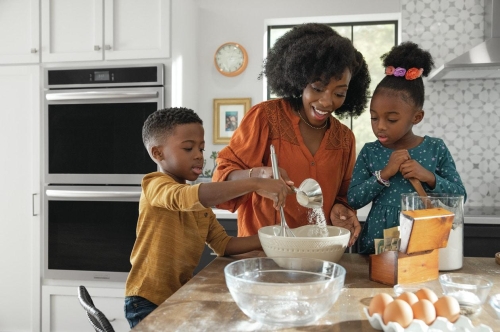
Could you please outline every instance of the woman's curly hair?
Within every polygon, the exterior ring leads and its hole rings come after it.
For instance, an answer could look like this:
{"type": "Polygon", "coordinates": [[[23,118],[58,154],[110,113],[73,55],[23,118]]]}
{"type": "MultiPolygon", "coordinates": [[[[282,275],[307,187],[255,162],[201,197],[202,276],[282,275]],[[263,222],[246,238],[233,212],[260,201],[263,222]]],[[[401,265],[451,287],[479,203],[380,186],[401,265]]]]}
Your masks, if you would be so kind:
{"type": "Polygon", "coordinates": [[[298,110],[302,108],[302,92],[308,84],[318,81],[328,84],[331,78],[340,79],[346,67],[351,71],[352,75],[345,101],[342,106],[335,111],[336,116],[343,117],[351,116],[358,117],[365,109],[368,98],[368,89],[370,82],[370,78],[367,65],[362,55],[353,46],[350,40],[340,35],[327,25],[316,23],[307,23],[295,27],[278,39],[270,51],[264,63],[264,68],[261,74],[266,76],[271,92],[289,101],[294,109],[298,110]]]}
{"type": "MultiPolygon", "coordinates": [[[[391,66],[395,68],[400,67],[407,70],[411,68],[423,69],[422,76],[427,77],[434,66],[434,62],[432,56],[429,52],[422,49],[416,44],[412,42],[404,42],[399,45],[394,47],[387,53],[381,56],[384,67],[391,66]]],[[[425,96],[425,91],[422,77],[420,77],[413,80],[408,80],[403,77],[390,75],[386,75],[377,86],[374,92],[374,95],[378,93],[383,89],[391,90],[398,93],[399,97],[409,104],[420,109],[423,107],[425,96]]]]}

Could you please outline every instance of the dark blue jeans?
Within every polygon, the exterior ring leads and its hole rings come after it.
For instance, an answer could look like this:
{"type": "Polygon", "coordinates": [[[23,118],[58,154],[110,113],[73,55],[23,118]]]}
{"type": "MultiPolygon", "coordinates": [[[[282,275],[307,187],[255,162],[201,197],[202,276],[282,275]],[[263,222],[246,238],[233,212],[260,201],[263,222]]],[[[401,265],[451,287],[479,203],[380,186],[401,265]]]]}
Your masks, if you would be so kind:
{"type": "Polygon", "coordinates": [[[135,326],[148,315],[159,306],[151,302],[144,298],[137,296],[132,296],[130,297],[125,297],[125,304],[124,306],[125,316],[131,328],[135,326]]]}

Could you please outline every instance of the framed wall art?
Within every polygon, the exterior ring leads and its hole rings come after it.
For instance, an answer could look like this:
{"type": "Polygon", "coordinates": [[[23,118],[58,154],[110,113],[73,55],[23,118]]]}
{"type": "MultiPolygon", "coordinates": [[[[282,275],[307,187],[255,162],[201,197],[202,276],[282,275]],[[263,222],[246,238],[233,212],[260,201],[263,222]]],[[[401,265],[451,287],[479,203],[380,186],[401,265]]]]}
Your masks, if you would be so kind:
{"type": "Polygon", "coordinates": [[[214,144],[228,144],[234,132],[239,125],[243,117],[250,108],[251,102],[251,98],[232,98],[230,99],[214,99],[214,119],[213,138],[214,144]]]}

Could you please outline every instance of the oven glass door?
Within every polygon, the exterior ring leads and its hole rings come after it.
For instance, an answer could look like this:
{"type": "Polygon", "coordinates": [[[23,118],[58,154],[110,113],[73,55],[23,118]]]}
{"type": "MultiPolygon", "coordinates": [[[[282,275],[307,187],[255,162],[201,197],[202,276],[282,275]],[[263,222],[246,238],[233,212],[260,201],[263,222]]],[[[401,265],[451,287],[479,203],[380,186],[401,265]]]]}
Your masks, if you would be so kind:
{"type": "Polygon", "coordinates": [[[47,186],[45,192],[45,205],[46,221],[44,229],[45,254],[44,258],[44,277],[50,279],[106,280],[107,281],[125,281],[131,267],[130,258],[136,236],[136,229],[139,207],[140,187],[101,187],[93,186],[83,187],[47,186]]]}
{"type": "Polygon", "coordinates": [[[150,114],[163,107],[163,87],[150,87],[146,88],[133,88],[88,90],[58,90],[46,92],[45,139],[45,153],[46,183],[59,184],[140,184],[143,175],[157,170],[156,164],[151,160],[142,142],[142,127],[146,119],[150,114]]]}

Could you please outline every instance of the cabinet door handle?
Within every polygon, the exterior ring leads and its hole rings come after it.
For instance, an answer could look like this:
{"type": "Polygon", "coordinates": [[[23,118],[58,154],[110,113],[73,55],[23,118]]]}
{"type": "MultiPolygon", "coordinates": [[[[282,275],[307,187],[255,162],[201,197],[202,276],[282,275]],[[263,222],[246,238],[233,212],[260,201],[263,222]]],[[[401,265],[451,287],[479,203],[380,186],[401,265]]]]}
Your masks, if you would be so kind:
{"type": "Polygon", "coordinates": [[[33,53],[33,54],[38,52],[39,51],[35,48],[31,48],[31,53],[33,53]]]}
{"type": "Polygon", "coordinates": [[[34,193],[32,195],[32,216],[38,216],[37,212],[36,214],[35,211],[35,196],[38,194],[34,193]]]}
{"type": "Polygon", "coordinates": [[[95,51],[97,51],[101,50],[101,47],[99,45],[95,45],[94,48],[95,51]]]}
{"type": "Polygon", "coordinates": [[[105,45],[105,50],[111,50],[112,49],[111,45],[105,45]]]}

